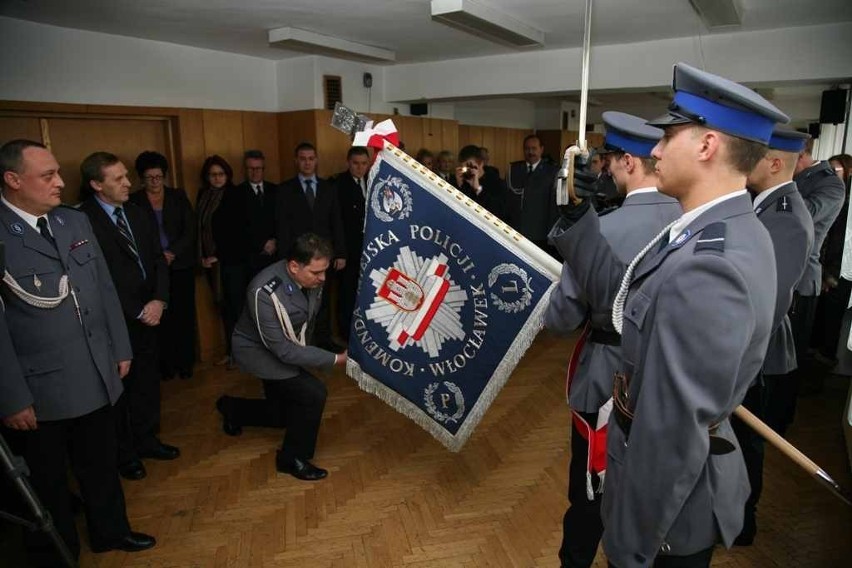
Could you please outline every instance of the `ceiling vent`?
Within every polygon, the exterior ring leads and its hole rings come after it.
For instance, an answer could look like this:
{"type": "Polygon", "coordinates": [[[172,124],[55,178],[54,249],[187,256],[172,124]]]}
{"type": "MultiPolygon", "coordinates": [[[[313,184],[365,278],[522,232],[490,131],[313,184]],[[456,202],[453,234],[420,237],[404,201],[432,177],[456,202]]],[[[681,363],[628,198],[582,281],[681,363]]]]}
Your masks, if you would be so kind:
{"type": "Polygon", "coordinates": [[[528,25],[512,17],[483,3],[470,0],[431,0],[431,16],[433,20],[492,41],[516,47],[523,47],[544,46],[544,32],[528,25]]]}
{"type": "Polygon", "coordinates": [[[691,4],[709,30],[741,26],[742,22],[742,9],[740,0],[690,0],[691,4]]]}
{"type": "Polygon", "coordinates": [[[394,62],[396,58],[395,52],[388,50],[292,27],[275,28],[268,31],[268,41],[271,46],[318,55],[325,55],[342,58],[376,62],[394,62]]]}

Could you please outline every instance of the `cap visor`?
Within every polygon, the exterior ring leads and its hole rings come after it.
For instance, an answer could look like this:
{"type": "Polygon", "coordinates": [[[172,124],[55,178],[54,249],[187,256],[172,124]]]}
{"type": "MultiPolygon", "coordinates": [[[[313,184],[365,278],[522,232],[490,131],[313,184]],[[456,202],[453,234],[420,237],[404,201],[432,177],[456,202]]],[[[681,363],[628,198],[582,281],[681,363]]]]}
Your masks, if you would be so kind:
{"type": "Polygon", "coordinates": [[[667,113],[647,122],[648,125],[660,128],[668,126],[690,123],[693,121],[681,115],[668,112],[667,113]]]}

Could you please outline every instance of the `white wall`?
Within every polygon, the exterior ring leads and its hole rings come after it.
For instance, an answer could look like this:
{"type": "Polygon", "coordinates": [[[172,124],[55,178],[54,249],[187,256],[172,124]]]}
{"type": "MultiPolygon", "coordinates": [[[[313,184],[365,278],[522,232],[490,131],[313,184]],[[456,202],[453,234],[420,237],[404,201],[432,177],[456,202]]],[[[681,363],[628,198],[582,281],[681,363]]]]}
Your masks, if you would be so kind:
{"type": "Polygon", "coordinates": [[[277,87],[275,61],[153,41],[57,27],[0,17],[0,99],[91,104],[190,107],[269,111],[277,110],[277,87]]]}
{"type": "MultiPolygon", "coordinates": [[[[695,38],[680,38],[619,45],[593,46],[591,56],[590,89],[658,88],[670,85],[673,63],[685,61],[739,82],[831,81],[852,76],[852,22],[828,25],[769,30],[735,34],[715,34],[702,37],[703,50],[695,38]]],[[[387,68],[385,78],[386,100],[447,99],[483,96],[515,96],[523,94],[544,94],[579,91],[581,81],[581,49],[574,48],[401,65],[387,68]],[[477,68],[477,81],[452,81],[447,78],[464,75],[477,68]]]]}
{"type": "Polygon", "coordinates": [[[276,62],[277,92],[276,111],[291,111],[318,108],[322,108],[322,83],[314,80],[316,76],[316,58],[312,56],[301,57],[283,60],[276,62]]]}
{"type": "Polygon", "coordinates": [[[455,103],[455,118],[461,124],[467,125],[490,126],[530,129],[535,128],[536,122],[536,105],[531,101],[516,99],[490,99],[488,100],[460,101],[455,103]]]}

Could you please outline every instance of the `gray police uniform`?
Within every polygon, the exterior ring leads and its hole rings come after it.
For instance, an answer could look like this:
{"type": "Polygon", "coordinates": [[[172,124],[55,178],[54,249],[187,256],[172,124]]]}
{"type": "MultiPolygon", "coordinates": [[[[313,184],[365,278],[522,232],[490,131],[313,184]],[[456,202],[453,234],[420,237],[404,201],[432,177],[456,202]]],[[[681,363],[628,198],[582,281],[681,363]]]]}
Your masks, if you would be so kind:
{"type": "Polygon", "coordinates": [[[7,307],[7,318],[19,364],[26,381],[10,387],[14,400],[32,400],[39,420],[57,420],[81,416],[117,400],[123,390],[117,369],[117,361],[132,359],[132,353],[120,305],[106,264],[86,216],[72,208],[58,207],[47,215],[50,229],[56,241],[56,249],[40,234],[4,204],[0,204],[0,239],[6,243],[6,269],[24,291],[40,297],[58,297],[60,278],[67,273],[79,307],[79,318],[72,294],[53,309],[37,308],[23,301],[5,284],[1,288],[7,307]]]}
{"type": "MultiPolygon", "coordinates": [[[[116,462],[117,446],[111,406],[123,392],[116,364],[133,356],[119,301],[106,264],[86,216],[72,208],[57,207],[46,215],[55,245],[10,208],[0,202],[0,238],[6,245],[6,270],[16,283],[0,283],[13,354],[10,360],[3,354],[0,413],[4,416],[21,411],[32,403],[39,428],[33,431],[8,431],[10,445],[26,459],[31,471],[30,480],[43,503],[53,516],[56,527],[74,555],[79,554],[79,543],[70,506],[67,477],[68,455],[81,488],[91,545],[96,548],[108,547],[130,533],[116,462]],[[69,294],[54,307],[36,307],[40,300],[60,297],[61,276],[68,275],[69,294]],[[20,372],[13,372],[16,362],[20,372]]],[[[40,533],[27,533],[26,539],[31,558],[38,563],[60,565],[51,542],[40,533]]]]}
{"type": "MultiPolygon", "coordinates": [[[[568,396],[572,412],[571,455],[568,492],[570,504],[563,518],[563,538],[559,553],[561,564],[566,567],[577,568],[592,566],[603,530],[600,517],[600,501],[602,466],[588,456],[605,443],[605,434],[595,431],[599,422],[606,418],[599,416],[599,409],[611,398],[614,373],[620,369],[621,352],[619,335],[612,326],[612,304],[599,305],[591,304],[578,288],[568,264],[564,262],[559,291],[553,294],[545,316],[545,325],[556,331],[568,333],[587,321],[585,343],[578,342],[569,369],[572,373],[568,396]]],[[[676,200],[660,193],[654,188],[639,188],[628,194],[622,207],[600,218],[601,232],[616,256],[626,264],[662,229],[681,215],[682,209],[676,200]]],[[[648,126],[643,119],[622,113],[609,111],[602,114],[606,129],[604,152],[628,153],[637,158],[647,158],[663,134],[662,130],[648,126]]],[[[552,240],[560,254],[565,245],[565,233],[552,240]]],[[[578,176],[574,186],[587,185],[578,176]]]]}
{"type": "Polygon", "coordinates": [[[769,233],[773,243],[777,270],[777,285],[778,291],[773,320],[774,330],[770,338],[763,370],[765,375],[784,375],[796,369],[796,354],[790,322],[787,312],[792,300],[794,288],[801,279],[814,241],[813,224],[804,202],[793,181],[771,192],[773,193],[756,207],[755,212],[769,233]]]}
{"type": "MultiPolygon", "coordinates": [[[[598,305],[590,304],[576,284],[568,264],[564,262],[559,288],[551,297],[551,302],[545,315],[545,326],[549,329],[567,334],[578,328],[588,317],[592,327],[587,346],[581,353],[577,370],[573,376],[569,396],[569,404],[572,409],[584,412],[596,412],[612,395],[612,374],[620,368],[620,339],[611,337],[616,333],[612,327],[611,304],[598,305]]],[[[649,193],[629,194],[620,208],[600,218],[600,230],[615,255],[626,264],[664,227],[683,214],[680,205],[675,199],[654,191],[649,193]]],[[[568,233],[562,232],[552,240],[561,255],[567,244],[568,233]]]]}
{"type": "Polygon", "coordinates": [[[263,381],[265,400],[225,397],[224,412],[233,426],[256,426],[286,428],[284,439],[276,458],[279,465],[286,465],[296,458],[307,460],[313,457],[327,393],[325,385],[304,367],[331,368],[336,360],[335,354],[310,345],[316,316],[320,308],[322,287],[303,291],[289,275],[285,261],[280,261],[266,267],[252,280],[248,288],[245,308],[235,328],[232,338],[233,356],[241,369],[258,377],[263,381]]]}
{"type": "MultiPolygon", "coordinates": [[[[568,233],[563,251],[579,286],[593,305],[611,304],[622,331],[622,367],[614,383],[613,408],[608,427],[607,468],[602,507],[604,549],[611,564],[623,568],[651,566],[658,554],[685,557],[680,564],[709,566],[713,548],[719,540],[729,547],[742,528],[743,509],[749,490],[746,470],[728,419],[760,370],[770,335],[777,288],[773,247],[768,233],[757,218],[746,191],[725,195],[688,214],[673,239],[661,248],[652,240],[643,259],[630,273],[601,234],[598,219],[585,201],[579,208],[565,208],[561,222],[568,233]]],[[[679,62],[674,68],[674,99],[667,116],[648,123],[657,126],[700,123],[711,129],[766,144],[776,122],[787,122],[789,118],[751,90],[679,62]]]]}
{"type": "Polygon", "coordinates": [[[814,239],[804,274],[796,287],[796,292],[803,296],[819,296],[822,284],[822,269],[819,258],[822,245],[827,233],[841,210],[845,195],[845,186],[827,161],[821,161],[804,170],[793,178],[813,220],[814,239]]]}

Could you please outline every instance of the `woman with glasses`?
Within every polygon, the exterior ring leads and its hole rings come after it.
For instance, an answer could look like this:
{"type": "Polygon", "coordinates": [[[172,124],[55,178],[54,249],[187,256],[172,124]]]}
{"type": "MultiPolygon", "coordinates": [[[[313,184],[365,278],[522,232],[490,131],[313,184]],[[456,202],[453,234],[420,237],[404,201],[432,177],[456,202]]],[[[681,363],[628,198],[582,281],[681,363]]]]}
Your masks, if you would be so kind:
{"type": "Polygon", "coordinates": [[[220,307],[226,338],[227,355],[216,364],[226,364],[229,369],[233,368],[231,357],[231,334],[243,308],[245,291],[248,285],[249,277],[247,232],[245,231],[246,209],[245,201],[233,185],[233,169],[221,156],[214,155],[207,158],[202,166],[201,177],[202,186],[200,190],[197,205],[200,261],[205,270],[216,300],[220,307]]]}
{"type": "Polygon", "coordinates": [[[185,379],[192,377],[195,355],[196,320],[194,270],[196,263],[196,227],[195,216],[185,190],[166,187],[166,176],[169,170],[168,162],[163,155],[153,151],[144,151],[136,158],[135,167],[141,183],[141,190],[130,195],[130,200],[148,212],[158,228],[161,247],[169,268],[170,286],[170,302],[162,317],[158,330],[160,347],[160,364],[163,380],[169,380],[176,374],[185,379]]]}

